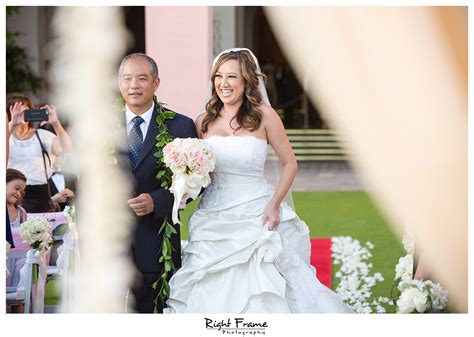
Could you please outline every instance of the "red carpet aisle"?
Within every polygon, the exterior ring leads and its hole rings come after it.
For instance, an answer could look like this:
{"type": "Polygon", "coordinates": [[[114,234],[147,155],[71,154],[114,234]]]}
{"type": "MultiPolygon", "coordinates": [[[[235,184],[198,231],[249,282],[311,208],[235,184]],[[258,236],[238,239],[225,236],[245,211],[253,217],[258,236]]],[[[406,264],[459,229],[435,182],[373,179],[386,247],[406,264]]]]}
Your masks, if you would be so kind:
{"type": "Polygon", "coordinates": [[[317,276],[321,283],[331,288],[332,259],[331,254],[331,238],[315,238],[311,240],[311,259],[310,263],[317,269],[317,276]]]}

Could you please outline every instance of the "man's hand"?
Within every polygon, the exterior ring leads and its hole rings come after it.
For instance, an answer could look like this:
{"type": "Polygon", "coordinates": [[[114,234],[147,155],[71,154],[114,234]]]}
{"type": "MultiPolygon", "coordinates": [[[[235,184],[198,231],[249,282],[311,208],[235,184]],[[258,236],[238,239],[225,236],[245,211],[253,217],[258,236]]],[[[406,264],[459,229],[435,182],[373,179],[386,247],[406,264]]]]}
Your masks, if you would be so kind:
{"type": "Polygon", "coordinates": [[[71,190],[67,188],[65,188],[65,189],[57,193],[51,197],[52,200],[57,203],[64,203],[66,202],[68,198],[73,197],[75,196],[74,192],[71,190]]]}
{"type": "Polygon", "coordinates": [[[128,204],[138,217],[139,216],[144,216],[149,214],[153,212],[154,210],[154,205],[153,200],[150,194],[146,193],[143,193],[138,196],[127,201],[128,204]]]}

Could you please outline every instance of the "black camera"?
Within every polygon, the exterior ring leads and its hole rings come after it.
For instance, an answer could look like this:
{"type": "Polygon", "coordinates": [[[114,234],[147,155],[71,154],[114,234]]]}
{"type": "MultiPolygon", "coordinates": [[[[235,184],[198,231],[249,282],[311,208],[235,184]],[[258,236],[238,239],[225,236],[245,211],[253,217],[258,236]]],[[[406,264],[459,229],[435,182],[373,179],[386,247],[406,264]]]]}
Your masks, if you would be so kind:
{"type": "Polygon", "coordinates": [[[28,110],[24,110],[24,118],[25,122],[36,122],[47,121],[49,117],[47,109],[26,109],[28,110]]]}

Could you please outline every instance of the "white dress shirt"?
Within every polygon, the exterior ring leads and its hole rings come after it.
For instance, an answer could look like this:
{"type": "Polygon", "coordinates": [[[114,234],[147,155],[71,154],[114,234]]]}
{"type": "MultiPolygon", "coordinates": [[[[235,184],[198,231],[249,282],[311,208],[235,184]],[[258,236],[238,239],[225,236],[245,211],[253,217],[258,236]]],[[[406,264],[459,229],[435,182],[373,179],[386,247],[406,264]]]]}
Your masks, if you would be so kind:
{"type": "Polygon", "coordinates": [[[59,192],[60,192],[65,189],[65,179],[64,175],[60,172],[58,171],[59,172],[54,172],[51,178],[58,191],[59,192]]]}

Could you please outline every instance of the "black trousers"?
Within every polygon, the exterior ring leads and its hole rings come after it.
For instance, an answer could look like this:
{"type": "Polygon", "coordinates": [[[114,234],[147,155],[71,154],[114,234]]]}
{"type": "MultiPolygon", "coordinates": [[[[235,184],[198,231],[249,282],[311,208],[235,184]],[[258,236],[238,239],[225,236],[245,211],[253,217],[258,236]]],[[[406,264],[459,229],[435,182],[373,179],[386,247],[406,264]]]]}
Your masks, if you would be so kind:
{"type": "Polygon", "coordinates": [[[50,210],[50,198],[47,183],[42,185],[27,185],[25,191],[25,195],[23,201],[21,205],[25,208],[28,213],[41,213],[46,212],[50,210]]]}
{"type": "MultiPolygon", "coordinates": [[[[154,311],[155,305],[154,301],[158,293],[158,289],[153,289],[152,284],[159,278],[160,274],[159,272],[153,273],[143,273],[137,272],[137,275],[135,279],[134,284],[132,287],[132,293],[134,297],[135,301],[133,307],[136,312],[141,313],[153,313],[154,311]]],[[[164,308],[158,300],[157,307],[157,312],[162,313],[164,308]]]]}

